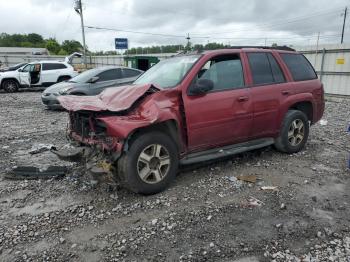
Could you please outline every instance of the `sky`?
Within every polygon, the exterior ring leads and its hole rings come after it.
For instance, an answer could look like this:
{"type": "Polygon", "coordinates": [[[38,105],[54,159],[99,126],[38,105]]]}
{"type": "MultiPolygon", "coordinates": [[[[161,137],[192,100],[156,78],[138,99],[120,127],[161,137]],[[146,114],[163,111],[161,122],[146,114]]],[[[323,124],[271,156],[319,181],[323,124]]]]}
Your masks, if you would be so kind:
{"type": "MultiPolygon", "coordinates": [[[[350,9],[350,0],[247,0],[107,0],[82,0],[85,26],[89,26],[112,29],[113,30],[101,30],[85,28],[86,38],[86,44],[91,51],[101,51],[114,50],[114,37],[128,38],[130,47],[160,45],[186,45],[186,37],[189,33],[191,44],[205,44],[209,42],[218,42],[231,45],[260,45],[276,43],[280,45],[316,45],[319,33],[319,43],[340,43],[344,9],[347,4],[350,9]]],[[[12,33],[37,33],[42,35],[46,38],[54,37],[60,42],[67,39],[74,39],[82,42],[80,17],[74,10],[74,0],[0,0],[0,32],[12,33]]],[[[349,9],[345,33],[345,42],[350,42],[350,11],[349,9]]]]}

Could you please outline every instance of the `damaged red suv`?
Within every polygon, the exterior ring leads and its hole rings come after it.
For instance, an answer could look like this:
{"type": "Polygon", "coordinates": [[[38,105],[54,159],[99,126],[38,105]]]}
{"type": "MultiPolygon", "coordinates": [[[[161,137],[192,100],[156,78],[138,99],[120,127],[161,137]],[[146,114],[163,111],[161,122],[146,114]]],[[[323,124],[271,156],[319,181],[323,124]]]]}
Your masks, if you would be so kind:
{"type": "Polygon", "coordinates": [[[223,50],[207,51],[200,54],[181,55],[161,61],[139,77],[133,85],[111,88],[96,96],[89,97],[63,96],[59,98],[61,105],[67,109],[70,117],[69,136],[82,144],[96,146],[114,164],[116,176],[123,185],[132,191],[143,194],[152,194],[164,190],[175,177],[180,164],[189,164],[218,158],[272,145],[281,152],[292,153],[300,151],[308,140],[309,126],[321,119],[324,111],[324,90],[312,66],[304,56],[291,49],[237,48],[223,50]]]}

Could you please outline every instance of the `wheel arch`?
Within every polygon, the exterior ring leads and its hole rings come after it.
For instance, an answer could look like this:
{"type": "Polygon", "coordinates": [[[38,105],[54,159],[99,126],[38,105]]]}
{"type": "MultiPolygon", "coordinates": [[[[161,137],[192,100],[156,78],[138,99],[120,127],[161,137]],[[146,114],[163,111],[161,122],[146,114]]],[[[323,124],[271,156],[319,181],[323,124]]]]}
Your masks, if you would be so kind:
{"type": "Polygon", "coordinates": [[[164,121],[156,123],[146,126],[137,128],[131,132],[125,140],[124,147],[124,151],[127,151],[129,146],[136,140],[138,136],[142,134],[154,131],[158,131],[163,132],[169,136],[175,142],[177,146],[179,151],[181,150],[182,146],[181,135],[180,137],[179,127],[177,121],[174,119],[169,119],[164,121]]]}
{"type": "Polygon", "coordinates": [[[58,76],[58,77],[56,81],[57,82],[58,82],[60,78],[70,79],[73,78],[69,75],[62,75],[58,76]]]}
{"type": "Polygon", "coordinates": [[[288,110],[298,110],[304,113],[307,117],[309,121],[313,122],[313,106],[311,102],[309,101],[300,101],[290,106],[288,110]]]}
{"type": "Polygon", "coordinates": [[[17,78],[13,77],[7,77],[2,79],[1,78],[0,84],[0,88],[3,89],[3,85],[6,80],[12,80],[16,81],[20,88],[20,84],[17,78]]]}

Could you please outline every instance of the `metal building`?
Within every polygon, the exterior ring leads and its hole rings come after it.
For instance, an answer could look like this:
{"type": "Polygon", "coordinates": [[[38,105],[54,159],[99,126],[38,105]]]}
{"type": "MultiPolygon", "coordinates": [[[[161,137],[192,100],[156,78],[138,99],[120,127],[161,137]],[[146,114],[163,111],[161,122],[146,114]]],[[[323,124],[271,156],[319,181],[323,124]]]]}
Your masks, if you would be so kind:
{"type": "Polygon", "coordinates": [[[350,44],[340,44],[336,45],[319,45],[317,49],[315,46],[295,47],[294,48],[305,55],[312,64],[316,70],[320,79],[324,84],[325,91],[327,94],[340,95],[350,95],[350,44]]]}

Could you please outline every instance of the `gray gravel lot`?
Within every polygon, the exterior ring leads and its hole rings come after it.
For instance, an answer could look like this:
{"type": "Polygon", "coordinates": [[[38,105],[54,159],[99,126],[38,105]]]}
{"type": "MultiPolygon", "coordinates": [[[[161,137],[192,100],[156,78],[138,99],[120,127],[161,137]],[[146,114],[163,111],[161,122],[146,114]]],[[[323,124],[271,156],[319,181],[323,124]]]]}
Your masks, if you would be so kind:
{"type": "Polygon", "coordinates": [[[243,154],[216,162],[184,167],[171,187],[163,193],[147,197],[134,194],[121,188],[110,186],[106,181],[93,188],[88,177],[82,173],[74,172],[62,179],[38,180],[8,180],[2,176],[14,166],[25,165],[43,166],[69,164],[59,161],[50,151],[30,156],[28,152],[35,143],[48,143],[61,147],[68,143],[64,135],[68,117],[65,112],[52,112],[44,109],[40,101],[40,92],[22,92],[13,94],[0,93],[0,261],[246,261],[350,261],[350,173],[347,165],[350,149],[350,134],[346,133],[350,117],[350,100],[342,99],[327,103],[324,119],[328,121],[327,125],[317,124],[311,128],[309,142],[302,152],[291,155],[281,154],[270,148],[243,154]],[[232,176],[257,175],[257,183],[239,182],[232,176]],[[261,186],[275,186],[278,190],[262,191],[261,186]],[[254,204],[254,199],[258,199],[258,205],[254,204]]]}

